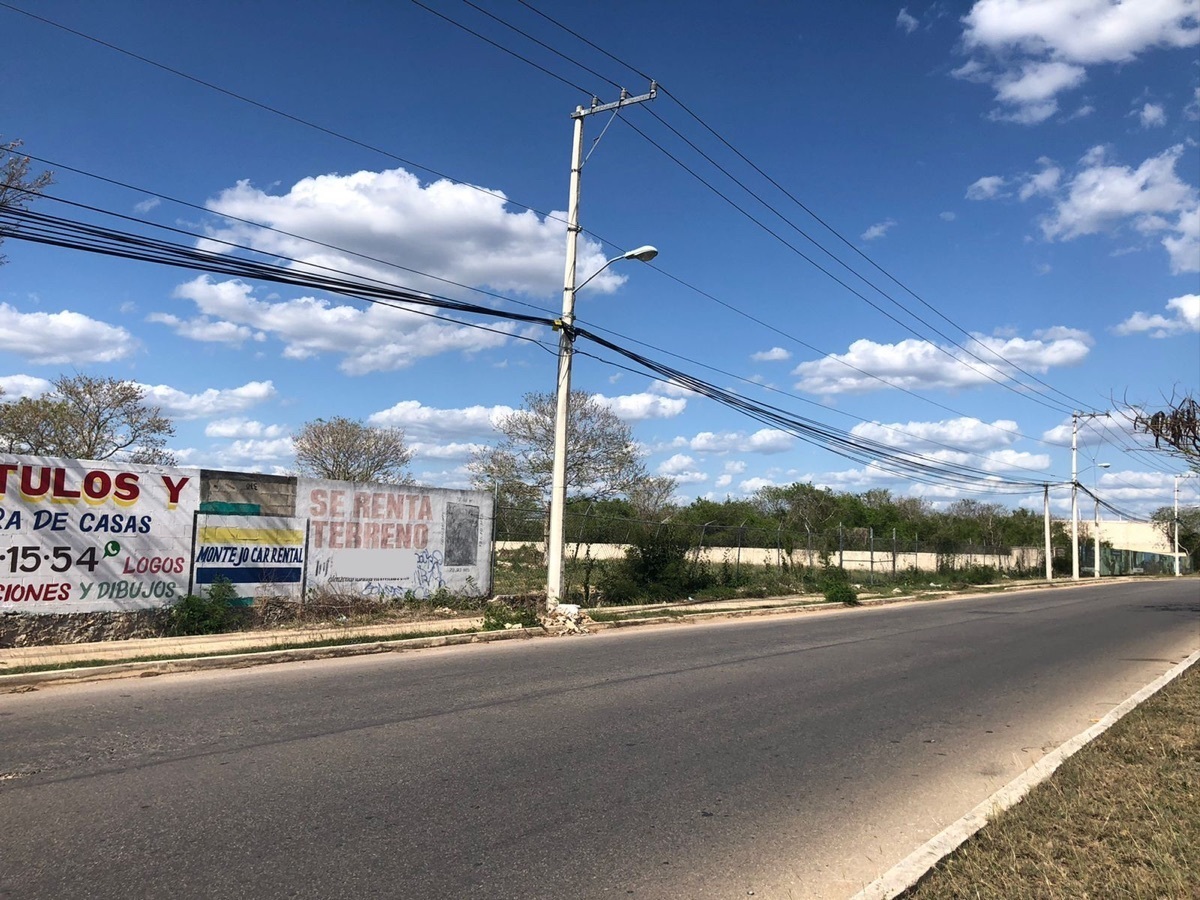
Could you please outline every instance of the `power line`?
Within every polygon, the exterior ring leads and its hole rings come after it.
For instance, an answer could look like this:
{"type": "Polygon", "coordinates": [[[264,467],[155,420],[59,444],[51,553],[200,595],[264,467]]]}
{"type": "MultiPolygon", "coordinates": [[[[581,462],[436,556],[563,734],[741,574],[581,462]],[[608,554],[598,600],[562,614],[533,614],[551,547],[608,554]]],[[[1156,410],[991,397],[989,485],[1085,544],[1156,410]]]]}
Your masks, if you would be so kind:
{"type": "MultiPolygon", "coordinates": [[[[1017,371],[1076,405],[1085,405],[1007,358],[993,348],[981,343],[972,335],[885,269],[754,162],[686,105],[682,100],[665,88],[662,91],[703,128],[753,170],[816,221],[857,255],[928,309],[992,355],[1017,371]]],[[[905,307],[889,294],[871,282],[822,245],[742,182],[689,139],[659,116],[653,109],[649,113],[723,174],[829,256],[881,294],[952,344],[969,353],[966,349],[905,307]]],[[[555,26],[629,70],[645,77],[636,67],[611,53],[524,0],[519,0],[523,5],[555,26]]],[[[993,365],[970,353],[986,365],[993,365]]]]}

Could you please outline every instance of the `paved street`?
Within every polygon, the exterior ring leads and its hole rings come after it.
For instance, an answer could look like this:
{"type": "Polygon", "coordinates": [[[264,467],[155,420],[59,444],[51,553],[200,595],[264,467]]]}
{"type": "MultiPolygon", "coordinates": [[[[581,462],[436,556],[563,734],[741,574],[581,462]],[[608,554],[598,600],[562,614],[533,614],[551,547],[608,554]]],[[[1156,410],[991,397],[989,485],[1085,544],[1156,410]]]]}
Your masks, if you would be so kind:
{"type": "Polygon", "coordinates": [[[562,638],[82,685],[0,696],[0,898],[165,897],[658,898],[847,896],[1139,688],[1200,647],[1200,600],[1196,581],[1131,583],[698,625],[612,631],[585,638],[562,638]]]}

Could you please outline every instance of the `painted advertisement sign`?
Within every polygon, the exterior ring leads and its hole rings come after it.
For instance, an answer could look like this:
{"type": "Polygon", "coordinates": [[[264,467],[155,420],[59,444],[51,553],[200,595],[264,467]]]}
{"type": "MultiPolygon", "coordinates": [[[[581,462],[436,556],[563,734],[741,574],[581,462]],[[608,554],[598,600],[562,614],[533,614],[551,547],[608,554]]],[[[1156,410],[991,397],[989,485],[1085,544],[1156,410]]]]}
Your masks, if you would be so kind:
{"type": "Polygon", "coordinates": [[[300,478],[297,483],[297,516],[309,519],[308,584],[381,597],[427,597],[441,588],[456,592],[484,593],[490,590],[489,550],[493,500],[489,493],[445,490],[414,486],[363,484],[300,478]]]}
{"type": "Polygon", "coordinates": [[[187,592],[191,557],[193,514],[199,500],[199,470],[53,458],[0,455],[0,610],[35,614],[131,610],[169,605],[187,592]]]}
{"type": "Polygon", "coordinates": [[[307,522],[303,519],[261,516],[201,515],[197,517],[193,592],[204,595],[219,578],[230,582],[240,597],[272,596],[299,599],[303,591],[307,522]]]}

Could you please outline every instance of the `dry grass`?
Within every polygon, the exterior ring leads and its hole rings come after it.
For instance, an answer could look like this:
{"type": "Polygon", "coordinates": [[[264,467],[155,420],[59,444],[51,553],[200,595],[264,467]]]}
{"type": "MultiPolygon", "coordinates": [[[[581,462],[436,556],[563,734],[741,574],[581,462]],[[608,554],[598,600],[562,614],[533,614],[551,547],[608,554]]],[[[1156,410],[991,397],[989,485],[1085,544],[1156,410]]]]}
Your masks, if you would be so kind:
{"type": "Polygon", "coordinates": [[[1118,898],[1200,898],[1200,664],[1186,672],[1066,762],[1047,781],[1033,790],[1021,803],[996,818],[940,864],[913,889],[901,895],[906,900],[928,900],[969,898],[1010,900],[1114,900],[1118,898]]]}

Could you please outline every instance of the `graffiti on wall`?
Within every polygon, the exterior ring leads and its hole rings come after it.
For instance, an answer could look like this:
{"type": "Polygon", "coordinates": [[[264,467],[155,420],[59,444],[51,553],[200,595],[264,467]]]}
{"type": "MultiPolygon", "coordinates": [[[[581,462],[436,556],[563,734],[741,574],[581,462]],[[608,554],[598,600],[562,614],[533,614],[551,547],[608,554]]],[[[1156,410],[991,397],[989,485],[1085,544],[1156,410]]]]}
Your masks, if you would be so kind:
{"type": "Polygon", "coordinates": [[[484,494],[413,487],[357,484],[301,478],[297,484],[297,515],[309,518],[310,584],[375,596],[425,598],[444,588],[452,590],[486,590],[489,573],[479,563],[488,557],[480,545],[489,539],[480,526],[480,503],[491,499],[484,494]]]}

